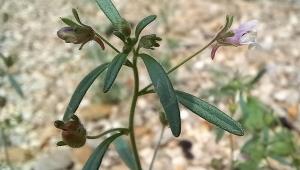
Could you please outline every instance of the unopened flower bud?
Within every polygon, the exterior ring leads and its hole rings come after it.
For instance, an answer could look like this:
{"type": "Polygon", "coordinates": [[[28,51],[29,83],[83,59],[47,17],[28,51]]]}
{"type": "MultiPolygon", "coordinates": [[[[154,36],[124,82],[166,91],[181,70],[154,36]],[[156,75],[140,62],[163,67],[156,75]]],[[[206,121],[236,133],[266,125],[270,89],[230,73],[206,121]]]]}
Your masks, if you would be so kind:
{"type": "Polygon", "coordinates": [[[115,34],[120,34],[124,36],[125,37],[129,37],[131,33],[131,28],[130,23],[129,23],[124,19],[123,19],[115,25],[114,26],[114,30],[115,34]]]}
{"type": "Polygon", "coordinates": [[[70,121],[65,122],[58,120],[54,122],[54,126],[57,128],[62,130],[62,141],[58,142],[58,146],[63,146],[64,144],[69,146],[73,148],[78,148],[84,145],[86,141],[86,131],[84,127],[81,123],[77,116],[74,115],[70,121]]]}
{"type": "Polygon", "coordinates": [[[139,44],[139,46],[147,49],[152,49],[153,51],[154,47],[158,47],[160,46],[158,42],[159,41],[163,40],[161,38],[156,36],[155,34],[150,34],[152,35],[146,35],[141,37],[139,44]]]}

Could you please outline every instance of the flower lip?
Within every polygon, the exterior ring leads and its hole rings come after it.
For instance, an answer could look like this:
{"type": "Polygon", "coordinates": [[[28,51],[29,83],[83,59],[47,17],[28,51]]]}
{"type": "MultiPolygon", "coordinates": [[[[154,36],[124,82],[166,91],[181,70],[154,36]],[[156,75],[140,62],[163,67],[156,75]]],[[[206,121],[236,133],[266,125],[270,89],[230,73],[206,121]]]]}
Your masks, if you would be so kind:
{"type": "Polygon", "coordinates": [[[243,45],[247,45],[255,43],[256,33],[254,30],[258,22],[257,20],[252,20],[247,22],[246,22],[240,25],[237,29],[233,30],[234,36],[226,38],[226,42],[233,45],[238,46],[243,45]]]}

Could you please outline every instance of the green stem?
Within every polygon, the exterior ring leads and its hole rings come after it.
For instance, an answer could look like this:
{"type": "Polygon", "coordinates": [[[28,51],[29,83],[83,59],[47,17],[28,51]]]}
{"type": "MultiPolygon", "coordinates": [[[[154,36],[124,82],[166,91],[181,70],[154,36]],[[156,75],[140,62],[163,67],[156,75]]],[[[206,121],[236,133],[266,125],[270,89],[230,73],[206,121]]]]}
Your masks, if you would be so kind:
{"type": "Polygon", "coordinates": [[[120,53],[120,51],[115,47],[107,40],[99,34],[96,32],[95,31],[96,36],[97,36],[108,45],[115,51],[118,53],[120,53]]]}
{"type": "Polygon", "coordinates": [[[153,168],[154,162],[158,151],[161,143],[161,139],[162,140],[165,128],[165,125],[163,125],[160,135],[159,139],[155,148],[155,149],[151,162],[149,169],[150,170],[154,169],[153,168]]]}
{"type": "MultiPolygon", "coordinates": [[[[210,42],[190,56],[186,58],[175,66],[168,71],[167,74],[169,74],[176,70],[177,69],[188,61],[202,52],[212,44],[215,42],[218,36],[218,33],[210,42]]],[[[139,94],[140,96],[146,94],[150,93],[152,92],[147,90],[154,84],[150,84],[144,88],[141,90],[140,90],[139,94]]]]}
{"type": "Polygon", "coordinates": [[[231,159],[230,168],[233,169],[234,169],[234,143],[233,139],[234,141],[233,136],[232,134],[229,135],[230,149],[230,161],[231,159]]]}
{"type": "Polygon", "coordinates": [[[140,161],[139,157],[135,140],[134,127],[134,115],[137,102],[138,98],[139,86],[139,78],[137,66],[137,59],[138,55],[136,54],[138,53],[137,50],[134,54],[133,59],[133,65],[134,81],[134,92],[133,96],[130,110],[129,123],[129,129],[130,139],[134,156],[136,161],[138,170],[142,170],[140,161]]]}
{"type": "Polygon", "coordinates": [[[98,135],[94,136],[86,136],[87,139],[97,139],[104,136],[104,135],[108,134],[112,132],[118,131],[122,132],[126,132],[124,133],[128,132],[128,129],[126,128],[113,128],[115,129],[111,129],[104,132],[98,135]]]}
{"type": "MultiPolygon", "coordinates": [[[[120,53],[120,51],[115,47],[107,40],[99,34],[96,32],[95,33],[97,37],[98,37],[103,41],[115,51],[118,53],[120,53]]],[[[132,67],[132,63],[128,60],[125,60],[127,61],[123,64],[129,67],[132,67]]]]}
{"type": "Polygon", "coordinates": [[[13,168],[10,160],[9,155],[7,148],[7,139],[5,133],[5,131],[3,127],[1,127],[1,131],[2,135],[3,143],[5,158],[7,164],[10,169],[13,170],[13,168]]]}

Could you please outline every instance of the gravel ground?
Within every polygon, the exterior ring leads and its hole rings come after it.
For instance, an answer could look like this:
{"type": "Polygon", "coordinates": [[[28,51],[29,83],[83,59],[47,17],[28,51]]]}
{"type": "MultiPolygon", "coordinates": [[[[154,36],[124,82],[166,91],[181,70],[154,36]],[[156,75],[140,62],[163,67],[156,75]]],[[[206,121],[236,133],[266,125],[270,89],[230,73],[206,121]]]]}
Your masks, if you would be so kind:
{"type": "MultiPolygon", "coordinates": [[[[14,114],[22,114],[24,121],[10,132],[9,137],[12,142],[9,151],[12,161],[23,169],[65,169],[73,165],[74,169],[79,169],[99,141],[90,141],[84,148],[75,150],[66,148],[56,148],[55,143],[60,139],[59,131],[55,130],[52,125],[54,120],[61,118],[65,108],[76,86],[85,74],[99,64],[112,58],[113,52],[110,48],[107,52],[96,51],[94,44],[89,44],[80,52],[78,46],[67,44],[57,38],[56,31],[63,25],[59,17],[71,16],[71,8],[77,8],[83,21],[95,27],[100,33],[104,33],[109,24],[94,2],[86,0],[28,0],[24,1],[16,0],[0,0],[0,51],[6,55],[13,54],[18,56],[17,64],[9,70],[20,83],[25,94],[25,99],[21,99],[8,85],[0,90],[0,94],[8,96],[8,105],[1,111],[0,118],[3,119],[14,114]]],[[[142,18],[151,14],[158,14],[158,20],[145,32],[154,32],[163,38],[161,46],[154,54],[161,61],[169,60],[168,64],[173,65],[203,46],[212,38],[222,24],[227,13],[235,16],[234,28],[241,22],[253,19],[260,20],[257,29],[260,48],[249,50],[245,47],[237,48],[221,48],[213,62],[210,58],[210,50],[208,49],[191,61],[184,67],[179,69],[172,77],[176,83],[175,87],[200,96],[204,92],[215,85],[212,70],[230,73],[238,72],[244,75],[254,75],[263,64],[267,67],[267,74],[259,83],[253,94],[258,97],[273,108],[277,114],[286,116],[300,129],[299,119],[300,101],[300,1],[244,0],[213,0],[209,1],[199,0],[178,0],[174,1],[160,0],[147,1],[139,0],[114,0],[124,17],[135,24],[142,18]]],[[[209,125],[181,107],[182,115],[182,135],[178,139],[173,138],[168,129],[165,134],[154,169],[159,170],[173,169],[178,170],[205,170],[210,169],[211,160],[223,158],[225,166],[229,164],[230,150],[228,140],[224,139],[218,144],[214,144],[215,136],[209,125]],[[193,159],[189,159],[178,145],[183,140],[191,141],[193,145],[192,149],[193,159]]],[[[99,98],[99,84],[94,86],[83,101],[78,113],[86,125],[89,132],[95,134],[101,130],[126,125],[132,84],[132,77],[128,69],[123,69],[118,82],[125,92],[115,94],[122,100],[118,105],[108,104],[99,98]]],[[[138,103],[136,122],[139,149],[145,169],[149,166],[156,140],[159,135],[160,126],[157,114],[159,106],[156,96],[150,95],[140,99],[138,103]]],[[[117,157],[117,153],[112,149],[106,155],[102,165],[103,169],[116,170],[127,169],[117,157]]],[[[145,68],[141,68],[141,86],[147,85],[149,81],[145,68]]],[[[235,137],[237,146],[246,139],[242,137],[235,137]]],[[[226,105],[219,102],[218,106],[227,112],[226,105]]],[[[120,42],[111,36],[110,40],[120,46],[120,42]]],[[[236,159],[239,159],[238,149],[234,154],[236,159]]],[[[103,98],[110,98],[101,93],[103,98]]],[[[113,90],[118,90],[115,86],[113,90]]]]}

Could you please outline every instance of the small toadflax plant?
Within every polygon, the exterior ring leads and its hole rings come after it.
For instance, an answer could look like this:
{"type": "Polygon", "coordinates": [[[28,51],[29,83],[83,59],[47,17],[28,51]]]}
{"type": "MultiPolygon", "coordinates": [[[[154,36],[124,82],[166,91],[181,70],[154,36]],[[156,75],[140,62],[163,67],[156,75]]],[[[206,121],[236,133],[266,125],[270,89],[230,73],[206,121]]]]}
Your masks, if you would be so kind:
{"type": "MultiPolygon", "coordinates": [[[[233,16],[227,16],[225,24],[216,35],[208,44],[167,71],[166,72],[162,66],[156,59],[147,53],[147,50],[153,50],[160,45],[161,38],[155,34],[145,35],[141,35],[143,29],[156,19],[155,15],[148,16],[141,20],[135,27],[134,32],[129,23],[123,18],[110,0],[96,0],[97,4],[110,21],[114,29],[112,33],[123,42],[123,49],[119,50],[101,35],[95,31],[92,27],[82,23],[76,10],[74,8],[72,11],[76,21],[66,18],[60,18],[67,26],[60,29],[57,34],[59,38],[63,39],[66,43],[81,44],[79,50],[87,43],[91,41],[96,41],[104,51],[106,44],[117,53],[111,62],[102,64],[95,68],[83,78],[75,90],[66,109],[62,120],[58,120],[54,123],[56,127],[62,130],[62,141],[57,143],[58,146],[67,145],[71,147],[76,148],[83,146],[88,139],[94,139],[107,136],[99,145],[91,155],[83,167],[84,170],[98,170],[100,166],[105,153],[113,141],[121,158],[126,164],[129,169],[140,170],[142,169],[136,144],[136,140],[134,132],[134,118],[136,105],[139,97],[152,93],[154,93],[158,96],[164,112],[158,114],[164,129],[167,125],[175,137],[180,136],[181,130],[181,122],[179,104],[184,106],[200,117],[234,135],[242,136],[244,132],[241,125],[216,107],[186,92],[174,88],[168,76],[174,71],[209,47],[214,44],[212,52],[212,58],[218,46],[237,46],[250,43],[245,43],[245,37],[251,37],[254,43],[252,27],[243,29],[231,30],[231,26],[233,22],[233,16]],[[88,89],[101,74],[105,74],[103,86],[103,93],[109,93],[122,67],[127,67],[131,69],[134,77],[134,86],[128,122],[129,126],[111,129],[96,136],[89,136],[83,125],[75,113],[88,89]],[[139,73],[137,65],[138,60],[143,61],[152,83],[142,89],[139,85],[139,73]],[[128,135],[130,139],[130,146],[121,136],[128,135]]],[[[154,161],[159,145],[159,141],[154,153],[150,167],[152,169],[154,161]]],[[[164,134],[162,130],[161,136],[164,134]]]]}

